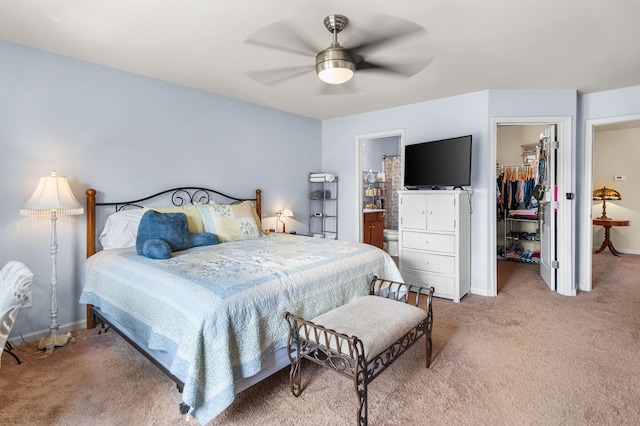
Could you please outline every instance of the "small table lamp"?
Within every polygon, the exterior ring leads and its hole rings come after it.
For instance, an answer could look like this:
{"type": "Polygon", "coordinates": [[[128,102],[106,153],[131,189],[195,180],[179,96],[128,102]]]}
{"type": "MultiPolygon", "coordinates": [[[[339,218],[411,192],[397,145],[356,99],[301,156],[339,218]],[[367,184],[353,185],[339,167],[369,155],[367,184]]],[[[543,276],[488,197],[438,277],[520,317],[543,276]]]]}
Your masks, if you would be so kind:
{"type": "Polygon", "coordinates": [[[58,335],[59,325],[57,321],[58,314],[56,289],[57,285],[57,271],[56,267],[57,247],[56,220],[59,215],[76,215],[83,214],[84,210],[74,196],[65,177],[59,177],[54,170],[49,177],[41,177],[35,192],[20,211],[20,215],[35,215],[40,216],[49,215],[51,222],[51,243],[50,247],[51,261],[51,323],[49,327],[49,335],[40,340],[39,349],[46,349],[46,353],[50,353],[58,346],[64,346],[69,340],[69,335],[58,335]]]}
{"type": "MultiPolygon", "coordinates": [[[[286,233],[285,224],[285,222],[281,219],[284,217],[293,217],[293,214],[291,210],[286,209],[284,210],[279,210],[276,214],[278,220],[282,223],[283,227],[282,233],[286,233]]],[[[276,224],[276,232],[277,230],[277,222],[276,224]]]]}
{"type": "Polygon", "coordinates": [[[603,187],[604,188],[597,189],[593,191],[593,200],[599,201],[603,201],[602,208],[602,216],[596,219],[603,220],[607,220],[611,219],[606,216],[606,200],[621,200],[621,194],[615,190],[609,188],[603,187]]]}

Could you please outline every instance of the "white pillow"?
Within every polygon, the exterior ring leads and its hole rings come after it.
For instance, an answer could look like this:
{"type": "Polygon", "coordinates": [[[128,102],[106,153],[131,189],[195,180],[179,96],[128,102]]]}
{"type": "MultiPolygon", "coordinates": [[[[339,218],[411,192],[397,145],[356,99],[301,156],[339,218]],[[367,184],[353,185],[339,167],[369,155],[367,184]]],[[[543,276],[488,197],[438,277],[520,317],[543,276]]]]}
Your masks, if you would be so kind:
{"type": "Polygon", "coordinates": [[[110,215],[107,219],[103,230],[99,238],[99,240],[104,249],[111,249],[135,247],[139,223],[144,212],[142,209],[131,209],[120,211],[110,215]]]}

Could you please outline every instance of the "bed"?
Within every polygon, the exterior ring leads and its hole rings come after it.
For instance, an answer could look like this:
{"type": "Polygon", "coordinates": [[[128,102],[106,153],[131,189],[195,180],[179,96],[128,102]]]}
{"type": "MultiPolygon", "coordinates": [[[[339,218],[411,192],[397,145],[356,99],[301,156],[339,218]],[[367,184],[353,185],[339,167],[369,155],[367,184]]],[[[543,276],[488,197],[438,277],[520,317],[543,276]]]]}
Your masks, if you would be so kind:
{"type": "MultiPolygon", "coordinates": [[[[97,202],[95,189],[86,190],[87,220],[87,258],[83,270],[83,290],[79,301],[87,305],[87,328],[105,324],[117,332],[176,382],[182,394],[182,408],[203,425],[213,419],[233,402],[236,394],[290,364],[286,350],[288,327],[283,315],[285,311],[304,318],[312,318],[368,293],[370,280],[374,275],[397,281],[402,280],[396,265],[388,254],[376,247],[359,243],[286,234],[261,233],[261,191],[256,189],[255,198],[236,198],[210,188],[176,188],[131,201],[117,202],[97,202]],[[107,242],[102,250],[98,250],[97,223],[106,222],[101,238],[109,231],[118,238],[123,234],[135,232],[135,221],[125,226],[110,226],[111,219],[126,212],[149,208],[168,211],[197,208],[202,214],[211,203],[233,211],[250,202],[259,232],[225,240],[219,244],[176,251],[167,260],[155,260],[139,255],[131,244],[131,235],[123,237],[129,244],[107,242]]],[[[208,218],[201,216],[205,229],[208,218]]]]}

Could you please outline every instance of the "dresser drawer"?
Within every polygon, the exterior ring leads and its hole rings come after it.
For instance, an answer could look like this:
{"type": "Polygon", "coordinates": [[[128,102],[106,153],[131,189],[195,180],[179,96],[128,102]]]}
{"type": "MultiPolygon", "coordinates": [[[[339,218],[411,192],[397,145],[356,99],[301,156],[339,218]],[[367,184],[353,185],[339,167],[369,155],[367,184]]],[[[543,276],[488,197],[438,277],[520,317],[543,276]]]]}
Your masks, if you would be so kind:
{"type": "Polygon", "coordinates": [[[402,247],[411,249],[424,250],[455,254],[455,236],[453,235],[424,233],[408,231],[402,231],[402,247]]]}
{"type": "Polygon", "coordinates": [[[425,271],[451,275],[455,275],[455,258],[451,256],[440,255],[417,251],[405,250],[402,254],[401,260],[403,267],[425,271]]]}
{"type": "Polygon", "coordinates": [[[456,295],[456,281],[454,277],[416,271],[403,268],[401,272],[406,284],[418,286],[425,288],[434,287],[434,296],[459,300],[460,295],[456,295]]]}

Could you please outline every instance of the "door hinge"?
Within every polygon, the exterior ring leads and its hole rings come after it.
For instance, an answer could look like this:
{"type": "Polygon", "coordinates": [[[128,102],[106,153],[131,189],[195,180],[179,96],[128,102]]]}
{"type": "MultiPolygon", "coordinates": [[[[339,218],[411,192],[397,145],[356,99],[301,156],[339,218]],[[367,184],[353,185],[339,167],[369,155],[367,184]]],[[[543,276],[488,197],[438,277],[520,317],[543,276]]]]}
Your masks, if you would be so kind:
{"type": "Polygon", "coordinates": [[[559,147],[559,143],[558,141],[554,141],[550,143],[551,150],[552,149],[558,149],[559,147]]]}
{"type": "Polygon", "coordinates": [[[551,267],[554,269],[559,269],[559,261],[555,260],[551,262],[551,267]]]}

